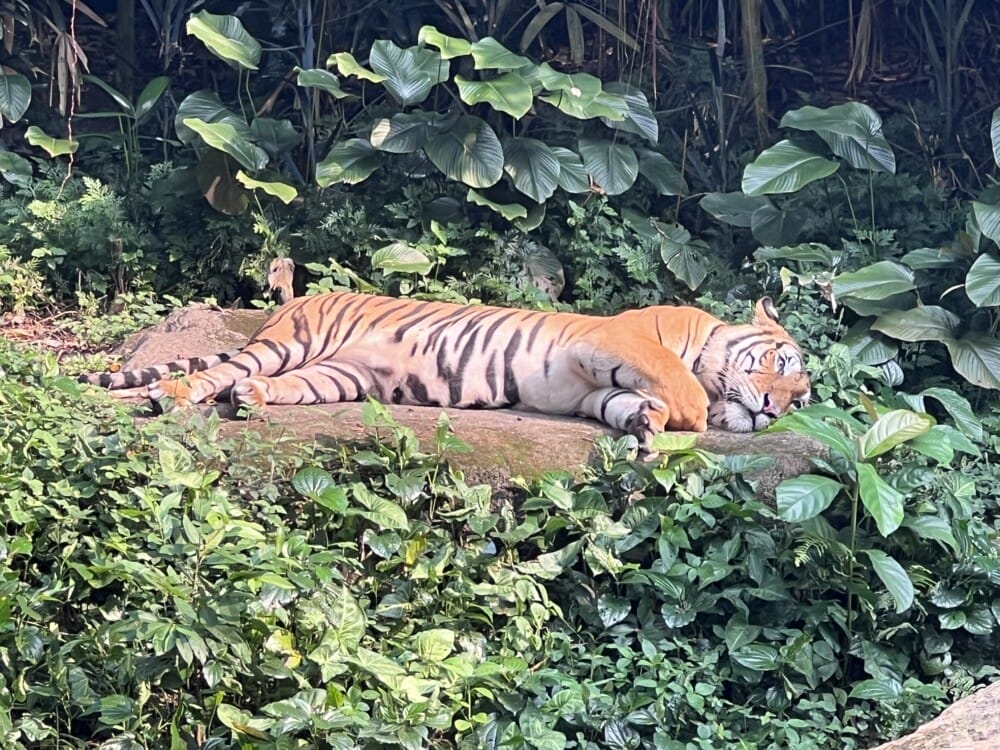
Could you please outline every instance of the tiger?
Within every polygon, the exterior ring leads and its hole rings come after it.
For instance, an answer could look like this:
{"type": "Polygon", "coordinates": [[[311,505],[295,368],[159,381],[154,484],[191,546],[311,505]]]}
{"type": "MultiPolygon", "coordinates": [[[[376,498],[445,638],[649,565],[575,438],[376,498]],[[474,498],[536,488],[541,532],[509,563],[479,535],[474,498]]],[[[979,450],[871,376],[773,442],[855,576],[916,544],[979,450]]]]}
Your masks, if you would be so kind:
{"type": "Polygon", "coordinates": [[[235,405],[264,409],[267,405],[351,402],[371,397],[384,403],[465,408],[515,408],[554,415],[589,417],[636,437],[647,450],[654,435],[664,431],[704,431],[710,426],[733,432],[761,431],[780,416],[809,402],[811,386],[801,349],[781,325],[773,302],[768,296],[757,301],[750,324],[727,324],[702,309],[683,306],[652,306],[604,316],[415,300],[338,291],[288,300],[269,317],[243,348],[204,358],[183,359],[139,370],[85,375],[80,380],[111,389],[147,386],[150,399],[178,407],[228,395],[235,405]],[[168,377],[175,372],[187,373],[183,378],[168,377]]]}

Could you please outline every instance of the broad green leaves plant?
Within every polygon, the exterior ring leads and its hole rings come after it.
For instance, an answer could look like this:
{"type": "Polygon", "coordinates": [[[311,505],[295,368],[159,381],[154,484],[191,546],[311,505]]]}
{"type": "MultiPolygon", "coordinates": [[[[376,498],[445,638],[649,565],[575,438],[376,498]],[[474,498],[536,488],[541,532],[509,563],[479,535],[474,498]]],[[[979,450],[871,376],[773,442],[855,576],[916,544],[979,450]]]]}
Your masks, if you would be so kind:
{"type": "MultiPolygon", "coordinates": [[[[374,42],[367,67],[347,53],[334,53],[327,64],[348,80],[354,77],[368,87],[384,89],[404,111],[374,119],[364,138],[377,152],[401,154],[421,151],[446,178],[468,185],[470,200],[526,227],[533,206],[543,205],[560,188],[570,192],[597,191],[615,196],[630,189],[640,174],[645,174],[660,193],[673,196],[687,189],[678,173],[661,154],[647,150],[639,152],[624,139],[562,137],[557,141],[540,139],[527,132],[510,137],[491,126],[490,112],[518,120],[524,118],[532,108],[551,106],[558,120],[603,120],[604,126],[639,135],[655,146],[657,138],[657,122],[642,92],[626,87],[604,86],[598,78],[585,74],[565,74],[514,53],[490,37],[470,43],[426,26],[420,30],[420,45],[403,50],[386,41],[374,42]],[[413,109],[427,104],[437,86],[449,87],[454,105],[446,112],[413,109]],[[460,66],[462,58],[471,58],[473,76],[466,73],[451,76],[451,68],[460,66]],[[505,192],[513,194],[522,209],[518,209],[505,192]]],[[[321,185],[358,182],[372,172],[351,169],[344,159],[353,159],[358,150],[342,148],[341,143],[358,141],[356,137],[335,144],[316,169],[321,185]]],[[[303,70],[299,79],[319,80],[319,75],[303,70]]]]}

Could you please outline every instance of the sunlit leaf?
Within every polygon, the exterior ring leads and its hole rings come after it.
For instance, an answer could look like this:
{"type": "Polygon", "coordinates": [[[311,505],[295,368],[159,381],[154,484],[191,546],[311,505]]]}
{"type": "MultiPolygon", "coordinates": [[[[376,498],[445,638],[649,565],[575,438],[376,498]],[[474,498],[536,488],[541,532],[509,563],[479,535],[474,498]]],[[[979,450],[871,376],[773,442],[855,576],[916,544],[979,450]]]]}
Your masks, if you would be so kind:
{"type": "Polygon", "coordinates": [[[356,184],[365,180],[378,168],[379,164],[377,152],[368,141],[361,139],[351,139],[336,144],[322,161],[316,165],[316,181],[321,188],[336,183],[356,184]]]}
{"type": "Polygon", "coordinates": [[[744,193],[749,196],[795,192],[811,182],[824,178],[834,173],[839,167],[839,163],[807,150],[788,140],[783,140],[759,154],[755,160],[746,166],[743,176],[741,186],[744,193]]]}
{"type": "Polygon", "coordinates": [[[256,180],[252,178],[241,170],[236,173],[236,179],[247,188],[254,189],[259,189],[269,195],[276,197],[287,205],[293,201],[298,195],[297,191],[293,186],[280,182],[272,182],[256,180]]]}
{"type": "Polygon", "coordinates": [[[486,37],[471,44],[470,51],[474,61],[475,70],[491,69],[506,70],[516,70],[534,65],[530,59],[514,53],[492,37],[486,37]]]}
{"type": "Polygon", "coordinates": [[[386,80],[386,76],[374,72],[358,63],[352,54],[345,52],[340,52],[330,56],[327,61],[327,67],[336,66],[340,75],[347,77],[354,76],[373,83],[380,83],[386,80]]]}
{"type": "Polygon", "coordinates": [[[848,102],[821,109],[810,105],[787,112],[781,120],[781,126],[815,133],[821,137],[835,154],[843,158],[853,167],[894,174],[896,168],[895,157],[890,145],[883,135],[881,117],[869,106],[860,102],[848,102]]]}
{"type": "Polygon", "coordinates": [[[856,271],[839,274],[833,281],[834,295],[839,298],[848,296],[864,300],[881,300],[893,295],[912,290],[915,286],[913,271],[902,264],[885,260],[871,264],[856,271]]]}
{"type": "Polygon", "coordinates": [[[270,160],[267,152],[255,145],[242,135],[233,126],[226,122],[207,123],[198,118],[191,117],[183,119],[184,125],[198,134],[208,146],[228,154],[246,169],[258,171],[264,168],[270,160]]]}
{"type": "Polygon", "coordinates": [[[984,253],[978,257],[968,272],[966,278],[966,293],[972,302],[979,307],[1000,306],[1000,259],[990,253],[984,253]]]}
{"type": "Polygon", "coordinates": [[[423,147],[432,136],[440,131],[451,120],[447,117],[433,112],[418,111],[410,113],[397,113],[390,117],[377,119],[373,124],[370,138],[371,144],[380,150],[395,153],[411,153],[423,147]]]}
{"type": "Polygon", "coordinates": [[[321,69],[302,69],[298,69],[297,84],[304,87],[317,88],[326,92],[338,99],[344,98],[351,95],[342,89],[338,78],[328,71],[321,69]]]}
{"type": "Polygon", "coordinates": [[[414,273],[420,275],[426,275],[433,268],[433,263],[423,252],[400,240],[377,250],[372,254],[371,261],[373,268],[382,270],[388,273],[414,273]]]}
{"type": "Polygon", "coordinates": [[[446,35],[433,26],[425,25],[418,30],[418,42],[437,48],[442,58],[447,60],[466,55],[471,54],[471,44],[468,40],[446,35]]]}
{"type": "Polygon", "coordinates": [[[867,463],[857,463],[858,486],[862,504],[874,520],[881,535],[886,538],[898,529],[904,517],[904,495],[886,482],[879,474],[874,465],[867,463]]]}
{"type": "Polygon", "coordinates": [[[859,447],[862,458],[869,459],[884,454],[895,447],[924,433],[935,423],[929,415],[898,408],[881,415],[859,439],[859,447]]]}
{"type": "Polygon", "coordinates": [[[783,520],[789,522],[800,522],[813,518],[827,509],[844,486],[837,480],[817,475],[802,475],[786,479],[777,486],[775,494],[778,515],[783,520]]]}
{"type": "Polygon", "coordinates": [[[246,69],[257,70],[262,51],[261,46],[253,36],[248,33],[240,20],[234,15],[217,15],[203,10],[190,16],[186,26],[187,33],[196,37],[216,56],[228,62],[235,63],[246,69]]]}
{"type": "Polygon", "coordinates": [[[382,84],[394,99],[403,106],[408,106],[422,102],[428,96],[434,85],[448,79],[450,71],[450,63],[442,58],[436,51],[418,47],[400,48],[389,40],[377,40],[372,45],[369,58],[369,63],[373,71],[382,77],[382,84]]]}
{"type": "Polygon", "coordinates": [[[43,130],[37,126],[31,125],[25,131],[25,138],[31,145],[41,148],[47,152],[50,157],[55,157],[75,153],[79,145],[79,141],[55,138],[47,135],[43,130]]]}
{"type": "Polygon", "coordinates": [[[529,83],[516,72],[508,72],[499,76],[485,80],[470,80],[458,74],[454,79],[459,91],[460,98],[469,105],[486,103],[496,110],[508,114],[517,119],[523,117],[531,108],[533,101],[532,89],[529,83]]]}

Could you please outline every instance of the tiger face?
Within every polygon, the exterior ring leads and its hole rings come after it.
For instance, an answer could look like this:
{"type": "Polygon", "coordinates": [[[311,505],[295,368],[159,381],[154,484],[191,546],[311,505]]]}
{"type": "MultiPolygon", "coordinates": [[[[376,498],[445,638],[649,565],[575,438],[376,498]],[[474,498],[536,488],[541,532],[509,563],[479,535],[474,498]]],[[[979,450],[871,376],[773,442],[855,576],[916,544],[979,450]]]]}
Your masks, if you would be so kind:
{"type": "Polygon", "coordinates": [[[807,405],[811,397],[811,385],[799,347],[779,323],[777,313],[770,299],[764,298],[757,305],[751,325],[727,327],[721,331],[717,341],[708,343],[698,375],[710,398],[708,421],[712,426],[734,432],[761,431],[783,414],[807,405]]]}

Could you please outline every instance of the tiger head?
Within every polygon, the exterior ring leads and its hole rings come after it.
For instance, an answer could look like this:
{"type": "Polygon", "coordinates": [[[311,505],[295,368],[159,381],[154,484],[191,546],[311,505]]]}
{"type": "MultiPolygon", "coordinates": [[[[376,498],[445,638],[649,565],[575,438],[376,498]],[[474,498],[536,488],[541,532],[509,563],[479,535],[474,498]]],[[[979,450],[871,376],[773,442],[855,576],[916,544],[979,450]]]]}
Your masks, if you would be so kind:
{"type": "Polygon", "coordinates": [[[708,419],[710,425],[734,432],[750,432],[764,429],[779,416],[808,404],[811,394],[810,380],[805,370],[802,352],[798,345],[778,322],[778,314],[771,299],[766,297],[757,303],[751,324],[724,326],[714,332],[701,354],[697,374],[710,399],[708,419]]]}

